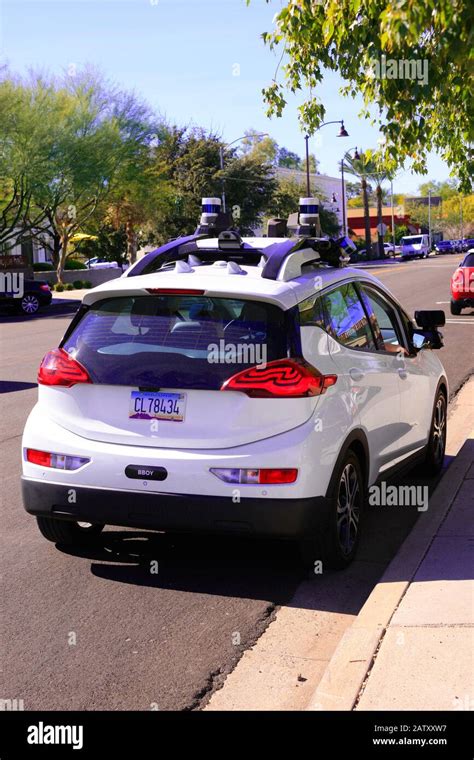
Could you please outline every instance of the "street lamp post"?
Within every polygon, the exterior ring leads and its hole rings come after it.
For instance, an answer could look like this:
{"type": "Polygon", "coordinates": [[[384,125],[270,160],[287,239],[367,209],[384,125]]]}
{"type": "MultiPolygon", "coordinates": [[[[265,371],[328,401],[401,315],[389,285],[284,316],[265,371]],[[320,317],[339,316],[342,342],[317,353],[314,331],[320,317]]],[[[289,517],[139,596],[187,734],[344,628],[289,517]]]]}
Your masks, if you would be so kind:
{"type": "Polygon", "coordinates": [[[395,230],[394,209],[393,187],[393,179],[391,179],[391,215],[392,237],[392,243],[394,251],[394,256],[395,254],[395,230]]]}
{"type": "MultiPolygon", "coordinates": [[[[224,148],[227,148],[242,140],[250,135],[243,135],[235,140],[219,147],[220,168],[223,173],[224,167],[224,148]]],[[[222,188],[221,192],[222,206],[222,211],[226,212],[225,180],[222,176],[222,188]]],[[[257,134],[251,135],[249,136],[255,138],[268,136],[268,133],[261,133],[257,134]]]]}
{"type": "Polygon", "coordinates": [[[429,189],[428,192],[428,226],[429,248],[430,253],[431,251],[432,238],[431,229],[431,189],[429,189]]]}
{"type": "MultiPolygon", "coordinates": [[[[306,186],[307,196],[311,197],[310,177],[309,162],[309,135],[305,135],[306,149],[306,186]]],[[[318,127],[315,131],[319,131],[323,127],[332,124],[339,124],[341,125],[338,137],[348,137],[349,135],[344,126],[344,120],[337,120],[325,122],[318,127]]]]}
{"type": "Polygon", "coordinates": [[[309,135],[305,135],[306,167],[306,189],[307,195],[309,198],[311,194],[310,189],[310,181],[309,158],[309,135]]]}

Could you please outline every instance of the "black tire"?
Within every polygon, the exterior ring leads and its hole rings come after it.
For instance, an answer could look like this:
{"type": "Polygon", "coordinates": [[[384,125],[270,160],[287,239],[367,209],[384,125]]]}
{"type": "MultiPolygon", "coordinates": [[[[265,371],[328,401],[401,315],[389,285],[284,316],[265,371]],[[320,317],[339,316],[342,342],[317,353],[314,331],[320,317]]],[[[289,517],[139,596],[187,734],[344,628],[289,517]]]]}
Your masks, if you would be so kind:
{"type": "Polygon", "coordinates": [[[104,528],[104,524],[82,524],[75,522],[46,517],[38,516],[37,521],[38,527],[43,537],[52,542],[67,545],[78,544],[92,539],[98,536],[104,528]]]}
{"type": "Polygon", "coordinates": [[[303,538],[300,542],[300,555],[305,568],[314,568],[316,561],[321,560],[323,569],[343,569],[349,565],[355,557],[360,537],[360,522],[365,496],[364,480],[359,460],[352,450],[349,450],[338,468],[334,480],[335,484],[330,499],[330,507],[325,521],[321,526],[319,535],[313,538],[303,538]],[[353,484],[353,492],[352,506],[348,505],[346,497],[348,482],[353,484]]]}
{"type": "Polygon", "coordinates": [[[462,308],[458,302],[453,299],[452,299],[450,303],[450,311],[452,315],[460,315],[462,310],[462,308]]]}
{"type": "Polygon", "coordinates": [[[38,297],[33,293],[25,293],[21,299],[19,299],[18,306],[19,310],[26,316],[31,316],[37,313],[40,307],[40,301],[38,297]]]}
{"type": "Polygon", "coordinates": [[[442,470],[446,445],[447,419],[447,402],[445,392],[441,388],[437,393],[433,410],[430,433],[425,461],[423,465],[423,470],[426,475],[431,476],[436,476],[442,470]]]}

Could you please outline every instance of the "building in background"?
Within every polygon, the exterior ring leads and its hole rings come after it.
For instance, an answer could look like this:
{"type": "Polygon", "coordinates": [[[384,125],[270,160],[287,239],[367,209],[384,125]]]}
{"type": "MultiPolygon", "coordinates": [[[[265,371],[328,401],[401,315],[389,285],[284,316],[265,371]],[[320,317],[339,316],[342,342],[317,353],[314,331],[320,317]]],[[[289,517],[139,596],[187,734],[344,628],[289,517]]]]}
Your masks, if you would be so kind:
{"type": "MultiPolygon", "coordinates": [[[[365,217],[363,208],[347,208],[348,229],[349,235],[353,238],[365,239],[365,217]]],[[[409,212],[404,206],[395,206],[393,215],[395,228],[400,226],[407,227],[410,232],[414,234],[418,233],[420,229],[416,224],[411,223],[409,212]]],[[[379,219],[376,207],[370,207],[369,212],[371,236],[372,241],[376,241],[378,236],[377,227],[379,219]]],[[[386,236],[387,240],[391,238],[392,222],[392,210],[391,206],[382,206],[382,220],[388,229],[386,236]]]]}

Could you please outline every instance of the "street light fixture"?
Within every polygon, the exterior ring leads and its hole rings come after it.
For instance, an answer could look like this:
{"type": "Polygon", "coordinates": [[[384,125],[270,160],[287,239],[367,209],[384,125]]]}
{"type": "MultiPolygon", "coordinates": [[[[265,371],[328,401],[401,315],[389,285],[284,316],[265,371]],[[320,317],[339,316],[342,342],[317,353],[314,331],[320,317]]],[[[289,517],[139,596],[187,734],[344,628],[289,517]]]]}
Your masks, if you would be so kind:
{"type": "MultiPolygon", "coordinates": [[[[311,197],[310,179],[309,162],[309,135],[305,135],[306,147],[306,186],[307,196],[311,197]]],[[[323,127],[332,124],[339,124],[341,125],[338,137],[348,137],[349,134],[345,128],[343,120],[335,120],[326,122],[320,125],[315,131],[319,131],[323,127]]]]}
{"type": "Polygon", "coordinates": [[[347,236],[348,232],[347,230],[346,211],[345,196],[344,173],[344,162],[348,154],[351,150],[355,150],[353,157],[354,160],[360,160],[360,155],[356,146],[346,151],[341,161],[341,167],[342,201],[343,229],[343,233],[347,236]]]}
{"type": "MultiPolygon", "coordinates": [[[[260,137],[268,136],[268,133],[257,133],[259,134],[248,135],[244,135],[231,142],[224,145],[220,145],[219,149],[220,161],[220,168],[222,172],[224,169],[224,149],[229,147],[242,140],[249,137],[259,138],[260,137]]],[[[225,182],[224,177],[222,177],[222,189],[221,193],[222,203],[222,211],[225,212],[226,210],[225,182]]]]}

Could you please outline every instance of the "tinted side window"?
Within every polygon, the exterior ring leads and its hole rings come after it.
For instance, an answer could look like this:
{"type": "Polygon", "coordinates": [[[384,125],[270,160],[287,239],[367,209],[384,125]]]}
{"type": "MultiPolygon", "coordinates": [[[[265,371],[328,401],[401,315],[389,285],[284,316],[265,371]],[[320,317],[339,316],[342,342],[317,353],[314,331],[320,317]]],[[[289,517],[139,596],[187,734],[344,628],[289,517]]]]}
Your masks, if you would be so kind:
{"type": "Polygon", "coordinates": [[[348,283],[337,288],[322,296],[323,305],[328,317],[328,331],[341,343],[349,348],[367,350],[375,350],[375,345],[371,329],[365,312],[353,283],[348,283]]]}
{"type": "Polygon", "coordinates": [[[316,326],[328,330],[327,320],[325,316],[321,299],[321,295],[313,295],[298,304],[301,326],[316,326]]]}
{"type": "Polygon", "coordinates": [[[375,338],[378,350],[386,351],[395,353],[403,349],[403,339],[397,319],[394,307],[387,301],[375,290],[369,286],[361,285],[360,288],[375,338]]]}

